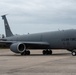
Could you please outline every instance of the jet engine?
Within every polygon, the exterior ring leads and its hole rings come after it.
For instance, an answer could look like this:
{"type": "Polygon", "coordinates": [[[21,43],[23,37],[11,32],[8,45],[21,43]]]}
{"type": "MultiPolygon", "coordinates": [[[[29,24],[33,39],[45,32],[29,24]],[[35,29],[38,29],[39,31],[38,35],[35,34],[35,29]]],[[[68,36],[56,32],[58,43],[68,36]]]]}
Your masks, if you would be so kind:
{"type": "Polygon", "coordinates": [[[11,45],[10,48],[11,51],[17,53],[21,53],[25,51],[26,49],[26,48],[25,44],[21,43],[15,43],[11,45]]]}

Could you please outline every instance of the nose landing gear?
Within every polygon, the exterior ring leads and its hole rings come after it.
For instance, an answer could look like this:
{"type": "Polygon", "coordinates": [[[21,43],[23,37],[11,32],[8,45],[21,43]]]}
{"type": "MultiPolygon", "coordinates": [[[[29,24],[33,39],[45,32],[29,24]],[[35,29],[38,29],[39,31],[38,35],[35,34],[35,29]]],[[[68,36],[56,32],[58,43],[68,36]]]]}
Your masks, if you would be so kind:
{"type": "Polygon", "coordinates": [[[72,56],[76,56],[76,51],[72,51],[72,56]]]}

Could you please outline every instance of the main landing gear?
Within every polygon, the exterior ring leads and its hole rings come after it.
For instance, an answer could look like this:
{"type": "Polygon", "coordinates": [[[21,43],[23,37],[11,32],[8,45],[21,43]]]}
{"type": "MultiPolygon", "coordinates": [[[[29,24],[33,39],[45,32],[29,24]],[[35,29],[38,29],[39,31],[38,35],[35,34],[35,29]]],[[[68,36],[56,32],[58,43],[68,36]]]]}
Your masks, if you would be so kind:
{"type": "Polygon", "coordinates": [[[30,55],[30,51],[29,50],[25,50],[25,51],[20,54],[22,55],[30,55]]]}
{"type": "MultiPolygon", "coordinates": [[[[42,51],[43,55],[52,55],[52,50],[48,49],[46,49],[42,51]]],[[[25,50],[25,51],[20,54],[22,55],[30,55],[30,51],[29,50],[25,50]]]]}
{"type": "Polygon", "coordinates": [[[52,55],[52,50],[48,49],[44,50],[43,50],[42,54],[43,52],[43,55],[52,55]]]}

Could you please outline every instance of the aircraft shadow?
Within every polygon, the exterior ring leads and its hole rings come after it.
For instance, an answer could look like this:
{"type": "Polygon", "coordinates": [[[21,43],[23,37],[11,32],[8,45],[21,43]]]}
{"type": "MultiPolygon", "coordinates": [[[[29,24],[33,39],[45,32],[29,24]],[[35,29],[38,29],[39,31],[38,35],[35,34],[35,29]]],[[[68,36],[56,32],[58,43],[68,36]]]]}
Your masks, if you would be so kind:
{"type": "MultiPolygon", "coordinates": [[[[67,56],[72,54],[70,53],[56,53],[58,54],[46,55],[40,54],[36,54],[24,55],[22,56],[67,56]]],[[[1,54],[0,56],[20,56],[21,58],[21,55],[19,54],[1,54]]]]}

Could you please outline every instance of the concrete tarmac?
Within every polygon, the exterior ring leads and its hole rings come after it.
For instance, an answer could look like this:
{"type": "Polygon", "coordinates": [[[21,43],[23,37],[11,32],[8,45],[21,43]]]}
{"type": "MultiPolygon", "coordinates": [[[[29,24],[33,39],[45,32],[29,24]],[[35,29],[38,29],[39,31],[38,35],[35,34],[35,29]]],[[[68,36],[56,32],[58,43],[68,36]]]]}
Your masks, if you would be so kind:
{"type": "Polygon", "coordinates": [[[42,55],[42,51],[40,50],[35,50],[31,51],[31,55],[27,56],[22,56],[18,54],[16,54],[12,52],[8,49],[2,50],[4,49],[0,50],[0,75],[76,75],[76,56],[72,56],[71,53],[65,50],[55,50],[53,51],[53,55],[46,55],[48,56],[42,55]]]}

